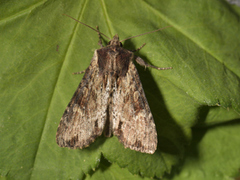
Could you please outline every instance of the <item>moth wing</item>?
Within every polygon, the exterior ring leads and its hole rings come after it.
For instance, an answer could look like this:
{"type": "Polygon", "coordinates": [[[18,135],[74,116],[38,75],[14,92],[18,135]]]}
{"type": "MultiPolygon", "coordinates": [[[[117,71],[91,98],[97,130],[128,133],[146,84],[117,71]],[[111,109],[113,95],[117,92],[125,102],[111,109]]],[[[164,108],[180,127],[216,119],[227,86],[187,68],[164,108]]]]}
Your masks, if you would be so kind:
{"type": "Polygon", "coordinates": [[[153,154],[157,147],[157,134],[153,117],[146,98],[137,70],[135,66],[132,61],[130,61],[129,68],[125,76],[120,76],[116,83],[115,91],[112,98],[113,104],[113,134],[118,137],[119,141],[127,148],[141,152],[153,154]]]}
{"type": "Polygon", "coordinates": [[[57,143],[60,147],[81,148],[87,147],[91,143],[99,136],[102,134],[106,121],[106,117],[107,101],[109,96],[109,92],[102,88],[103,82],[102,76],[99,76],[99,69],[95,51],[95,54],[92,60],[90,65],[86,71],[84,76],[66,109],[62,117],[57,131],[56,138],[57,143]]]}

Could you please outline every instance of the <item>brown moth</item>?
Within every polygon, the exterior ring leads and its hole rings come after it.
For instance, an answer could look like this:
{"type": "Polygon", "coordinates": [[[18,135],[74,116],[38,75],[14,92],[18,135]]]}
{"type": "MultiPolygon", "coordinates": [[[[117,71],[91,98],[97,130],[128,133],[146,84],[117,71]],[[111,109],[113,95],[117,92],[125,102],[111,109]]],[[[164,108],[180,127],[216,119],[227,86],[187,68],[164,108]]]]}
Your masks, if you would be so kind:
{"type": "MultiPolygon", "coordinates": [[[[67,107],[62,117],[57,131],[56,138],[57,143],[60,147],[79,148],[81,149],[88,146],[99,136],[104,132],[105,137],[110,137],[112,134],[118,137],[119,141],[127,148],[145,153],[153,154],[157,147],[157,134],[155,124],[136,68],[133,62],[134,60],[143,67],[151,67],[160,70],[171,69],[171,67],[167,68],[159,68],[148,64],[142,59],[134,55],[133,51],[130,51],[123,48],[118,36],[116,34],[106,47],[103,47],[101,39],[99,41],[101,48],[96,50],[89,66],[85,71],[85,74],[67,107]]],[[[100,31],[93,29],[98,32],[100,38],[100,31]]]]}

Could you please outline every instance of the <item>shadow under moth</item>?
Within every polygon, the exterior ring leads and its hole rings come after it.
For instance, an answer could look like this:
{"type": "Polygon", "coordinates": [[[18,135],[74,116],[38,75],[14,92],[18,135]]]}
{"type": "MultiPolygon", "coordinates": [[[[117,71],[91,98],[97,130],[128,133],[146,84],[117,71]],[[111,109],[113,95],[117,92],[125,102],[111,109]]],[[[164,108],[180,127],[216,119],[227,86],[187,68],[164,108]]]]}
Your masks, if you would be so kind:
{"type": "MultiPolygon", "coordinates": [[[[122,46],[121,42],[117,34],[111,39],[106,47],[103,47],[100,34],[107,36],[90,26],[90,28],[98,32],[100,49],[95,50],[94,55],[88,68],[84,71],[85,73],[77,89],[67,107],[61,119],[56,135],[57,144],[61,147],[77,148],[81,149],[88,146],[99,136],[104,132],[105,137],[110,137],[112,134],[118,137],[119,141],[127,148],[145,153],[153,154],[157,147],[157,134],[155,124],[136,68],[133,62],[134,60],[143,67],[151,67],[160,70],[171,69],[171,67],[165,68],[159,68],[148,64],[142,59],[134,55],[134,51],[126,50],[122,46]]],[[[71,18],[85,25],[85,24],[69,16],[71,18]]],[[[137,49],[138,50],[146,44],[137,49]]]]}

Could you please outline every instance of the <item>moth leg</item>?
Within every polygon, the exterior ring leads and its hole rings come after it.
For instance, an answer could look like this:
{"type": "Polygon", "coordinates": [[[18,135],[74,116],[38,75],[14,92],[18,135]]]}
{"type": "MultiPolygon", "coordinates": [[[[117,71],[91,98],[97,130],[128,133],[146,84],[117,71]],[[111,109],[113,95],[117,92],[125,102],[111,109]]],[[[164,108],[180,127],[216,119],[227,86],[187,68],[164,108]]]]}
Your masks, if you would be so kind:
{"type": "Polygon", "coordinates": [[[138,51],[143,48],[146,44],[145,42],[142,46],[135,50],[132,50],[132,52],[134,52],[138,51]]]}
{"type": "Polygon", "coordinates": [[[163,70],[172,69],[172,67],[170,67],[162,68],[151,65],[145,62],[142,58],[138,57],[135,59],[138,64],[145,67],[145,68],[148,67],[154,68],[159,70],[163,70]]]}
{"type": "Polygon", "coordinates": [[[99,45],[102,47],[100,48],[104,47],[102,43],[101,35],[100,34],[99,27],[97,25],[96,28],[98,32],[99,41],[98,44],[99,45]]]}
{"type": "Polygon", "coordinates": [[[84,70],[79,72],[75,72],[71,74],[80,74],[85,73],[86,69],[84,70]]]}

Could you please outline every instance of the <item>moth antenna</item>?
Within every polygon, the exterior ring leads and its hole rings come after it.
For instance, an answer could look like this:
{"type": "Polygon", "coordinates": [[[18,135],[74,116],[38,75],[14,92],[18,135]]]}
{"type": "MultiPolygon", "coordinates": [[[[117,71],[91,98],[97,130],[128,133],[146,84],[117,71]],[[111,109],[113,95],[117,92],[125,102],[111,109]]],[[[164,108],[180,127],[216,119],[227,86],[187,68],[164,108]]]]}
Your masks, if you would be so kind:
{"type": "Polygon", "coordinates": [[[153,33],[161,30],[169,27],[173,27],[171,26],[168,26],[161,28],[153,31],[144,33],[139,35],[134,36],[121,40],[120,42],[126,41],[126,40],[130,39],[141,36],[147,34],[153,33]]]}
{"type": "Polygon", "coordinates": [[[111,40],[109,37],[102,33],[90,26],[80,21],[79,21],[76,19],[66,14],[62,14],[66,16],[67,16],[72,19],[78,22],[83,25],[84,25],[93,30],[99,33],[104,36],[108,39],[111,40]]]}

